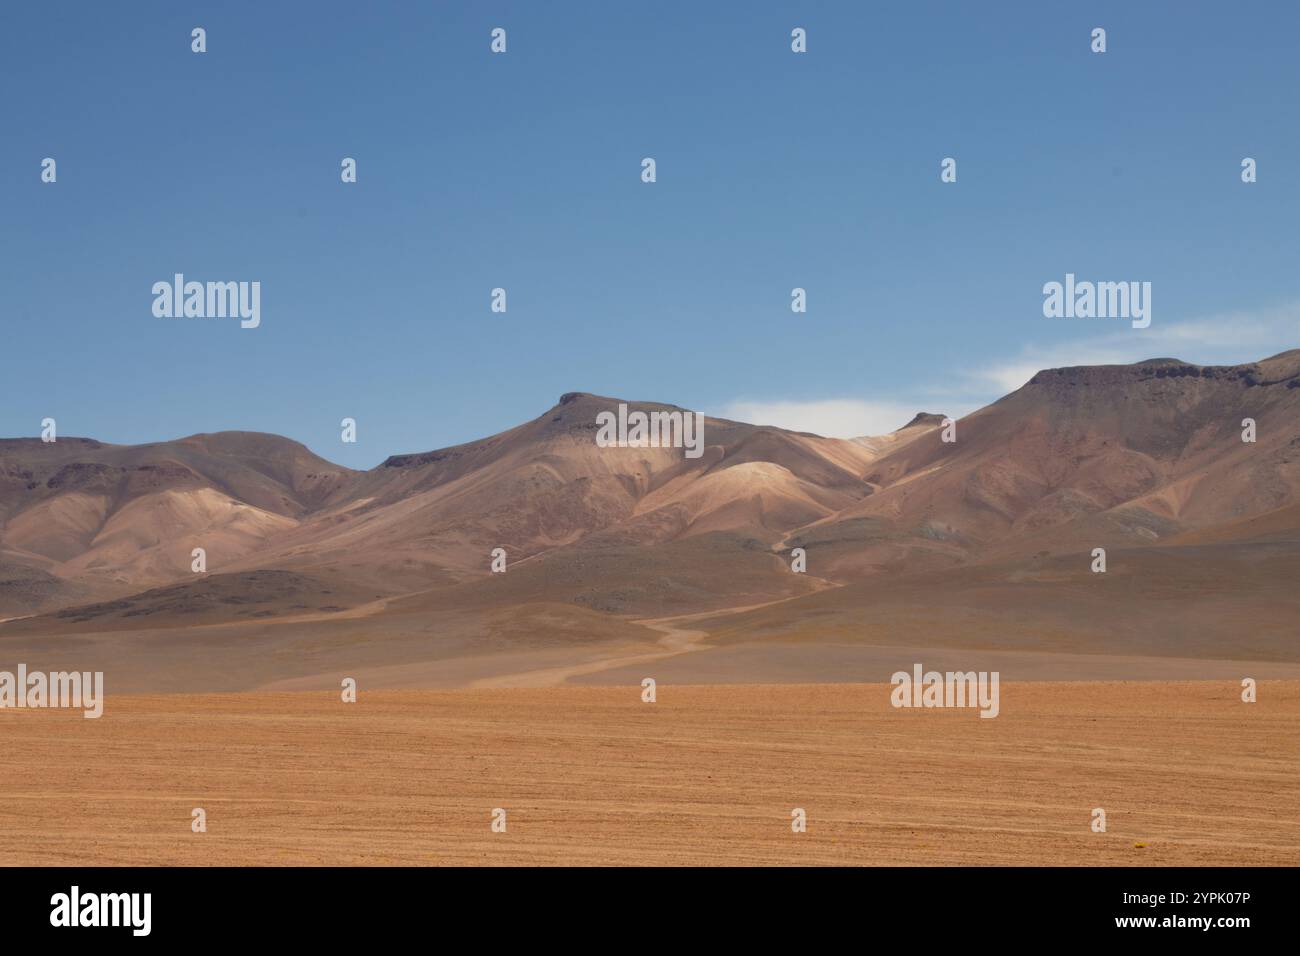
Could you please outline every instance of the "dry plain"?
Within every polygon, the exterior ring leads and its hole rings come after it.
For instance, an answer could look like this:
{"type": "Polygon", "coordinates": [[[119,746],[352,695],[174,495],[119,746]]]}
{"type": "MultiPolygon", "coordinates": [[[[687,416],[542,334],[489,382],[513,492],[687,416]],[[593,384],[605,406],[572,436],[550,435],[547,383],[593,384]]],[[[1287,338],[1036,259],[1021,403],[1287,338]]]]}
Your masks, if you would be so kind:
{"type": "Polygon", "coordinates": [[[98,721],[67,711],[0,711],[5,739],[0,795],[0,861],[6,864],[395,864],[400,865],[767,864],[1300,865],[1300,680],[1261,680],[1258,703],[1242,704],[1236,680],[1175,682],[1006,682],[997,719],[980,719],[974,710],[894,710],[884,684],[659,685],[657,703],[642,703],[639,686],[364,691],[356,704],[341,703],[337,692],[111,695],[98,721]],[[489,814],[496,806],[507,809],[507,833],[492,833],[489,814]],[[808,832],[791,833],[791,809],[807,810],[808,832]],[[1106,809],[1108,832],[1090,832],[1092,808],[1106,809]],[[191,810],[206,809],[208,832],[191,833],[191,810]]]}

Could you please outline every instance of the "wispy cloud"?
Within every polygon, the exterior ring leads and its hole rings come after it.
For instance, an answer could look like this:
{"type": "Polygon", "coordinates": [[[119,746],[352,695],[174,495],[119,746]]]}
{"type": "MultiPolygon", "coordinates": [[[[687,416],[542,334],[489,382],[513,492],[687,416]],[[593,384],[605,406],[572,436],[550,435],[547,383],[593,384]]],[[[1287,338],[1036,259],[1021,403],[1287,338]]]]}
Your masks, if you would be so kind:
{"type": "Polygon", "coordinates": [[[842,438],[884,434],[902,426],[918,411],[932,411],[958,418],[1024,385],[1037,372],[1046,368],[1088,365],[1128,364],[1152,358],[1170,357],[1200,364],[1239,364],[1300,346],[1300,301],[1262,310],[1233,312],[1163,324],[1153,323],[1149,329],[1125,329],[1047,346],[1028,345],[1012,357],[971,370],[951,370],[918,394],[930,396],[921,402],[891,398],[850,397],[814,400],[738,399],[727,403],[716,412],[719,417],[842,438]]]}
{"type": "Polygon", "coordinates": [[[994,390],[1003,395],[1025,384],[1037,371],[1047,368],[1087,365],[1128,364],[1150,358],[1171,357],[1199,364],[1238,364],[1300,346],[1300,301],[1258,311],[1239,311],[1153,326],[1142,330],[1126,329],[1045,347],[1027,346],[1016,357],[975,370],[966,376],[974,390],[994,390]]]}

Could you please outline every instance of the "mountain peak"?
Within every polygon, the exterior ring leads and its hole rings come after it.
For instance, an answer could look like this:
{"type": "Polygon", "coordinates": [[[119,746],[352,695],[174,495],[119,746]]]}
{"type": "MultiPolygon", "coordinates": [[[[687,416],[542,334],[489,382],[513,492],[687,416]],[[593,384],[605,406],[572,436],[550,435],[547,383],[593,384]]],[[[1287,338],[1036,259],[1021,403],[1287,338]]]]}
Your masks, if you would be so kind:
{"type": "Polygon", "coordinates": [[[946,416],[941,414],[922,412],[918,412],[908,423],[903,426],[898,431],[919,426],[940,426],[946,416]]]}

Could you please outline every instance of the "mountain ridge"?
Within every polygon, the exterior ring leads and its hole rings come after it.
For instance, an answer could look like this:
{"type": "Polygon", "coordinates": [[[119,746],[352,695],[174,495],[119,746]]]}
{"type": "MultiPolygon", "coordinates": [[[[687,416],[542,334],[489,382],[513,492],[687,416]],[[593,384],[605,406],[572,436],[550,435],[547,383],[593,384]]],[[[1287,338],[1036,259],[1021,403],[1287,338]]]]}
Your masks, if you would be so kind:
{"type": "MultiPolygon", "coordinates": [[[[0,615],[49,611],[194,582],[190,552],[205,548],[209,575],[283,571],[314,593],[338,589],[358,600],[444,588],[482,587],[494,548],[535,570],[511,578],[540,600],[546,588],[523,580],[545,568],[553,581],[573,581],[569,599],[604,608],[652,611],[654,587],[619,597],[618,575],[634,575],[639,562],[672,579],[674,562],[734,560],[742,585],[710,569],[695,600],[800,592],[783,555],[798,542],[814,542],[818,577],[840,584],[866,577],[918,573],[1090,543],[1129,547],[1228,532],[1297,503],[1299,349],[1235,366],[1199,366],[1173,359],[1041,370],[1027,384],[956,422],[956,442],[944,442],[942,414],[922,412],[888,435],[843,440],[706,416],[702,456],[686,459],[680,448],[598,448],[596,415],[622,404],[639,411],[684,411],[680,406],[567,391],[543,414],[497,434],[446,448],[396,455],[365,471],[335,465],[296,441],[269,433],[229,430],[131,446],[84,438],[0,439],[0,615]],[[1242,417],[1257,417],[1260,440],[1245,446],[1238,438],[1242,417]],[[572,573],[585,566],[589,584],[581,588],[572,573]],[[593,566],[581,555],[606,555],[593,566]]],[[[669,581],[662,593],[685,593],[669,581]]]]}

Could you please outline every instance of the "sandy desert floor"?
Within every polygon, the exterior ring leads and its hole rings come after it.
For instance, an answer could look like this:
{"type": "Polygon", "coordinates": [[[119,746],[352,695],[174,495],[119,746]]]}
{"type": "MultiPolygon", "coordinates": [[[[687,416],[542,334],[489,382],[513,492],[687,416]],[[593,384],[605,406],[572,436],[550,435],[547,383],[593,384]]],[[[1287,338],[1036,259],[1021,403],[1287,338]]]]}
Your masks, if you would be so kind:
{"type": "Polygon", "coordinates": [[[677,686],[661,682],[656,703],[642,703],[639,686],[365,691],[353,705],[328,692],[111,696],[99,721],[68,711],[0,711],[5,743],[0,760],[0,862],[7,864],[1287,864],[1300,865],[1300,681],[1260,681],[1258,703],[1243,704],[1235,680],[1183,682],[1003,683],[999,718],[981,720],[975,710],[894,710],[883,684],[677,686]],[[1107,812],[1108,833],[1090,832],[1092,808],[1107,812]],[[191,810],[206,809],[208,832],[191,833],[191,810]],[[791,832],[791,810],[807,810],[807,833],[791,832]],[[507,833],[491,832],[491,812],[507,810],[507,833]]]}

